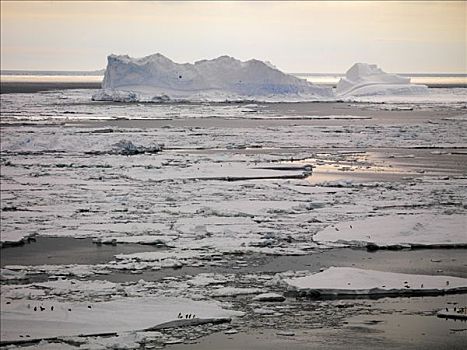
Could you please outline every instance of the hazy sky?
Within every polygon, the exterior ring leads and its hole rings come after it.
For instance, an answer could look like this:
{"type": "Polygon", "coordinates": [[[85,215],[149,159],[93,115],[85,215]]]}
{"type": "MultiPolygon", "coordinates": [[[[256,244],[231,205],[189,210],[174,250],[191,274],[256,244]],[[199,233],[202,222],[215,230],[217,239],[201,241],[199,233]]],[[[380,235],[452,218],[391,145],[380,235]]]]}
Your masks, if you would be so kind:
{"type": "Polygon", "coordinates": [[[1,0],[1,69],[69,70],[90,70],[104,68],[109,53],[123,54],[138,57],[159,52],[177,62],[193,62],[200,59],[211,58],[226,54],[244,60],[255,58],[270,61],[283,70],[289,72],[342,72],[355,62],[377,63],[388,72],[452,72],[463,73],[467,72],[466,23],[467,2],[429,1],[402,2],[374,1],[350,2],[133,2],[9,1],[1,0]]]}

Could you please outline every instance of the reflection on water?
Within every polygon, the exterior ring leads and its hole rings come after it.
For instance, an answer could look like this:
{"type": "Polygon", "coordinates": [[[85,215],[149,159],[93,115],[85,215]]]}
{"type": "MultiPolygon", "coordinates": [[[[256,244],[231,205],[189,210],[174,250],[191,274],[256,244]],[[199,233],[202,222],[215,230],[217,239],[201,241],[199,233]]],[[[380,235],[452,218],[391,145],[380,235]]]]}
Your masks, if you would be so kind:
{"type": "Polygon", "coordinates": [[[348,319],[348,327],[360,327],[382,332],[385,338],[390,339],[396,343],[404,344],[404,348],[412,344],[422,347],[426,345],[436,348],[442,344],[450,344],[445,348],[455,348],[467,341],[467,322],[442,319],[436,316],[437,311],[451,304],[462,306],[466,301],[466,296],[462,294],[459,295],[448,295],[436,297],[424,297],[388,299],[378,302],[373,306],[379,310],[363,312],[361,315],[355,316],[348,319]]]}

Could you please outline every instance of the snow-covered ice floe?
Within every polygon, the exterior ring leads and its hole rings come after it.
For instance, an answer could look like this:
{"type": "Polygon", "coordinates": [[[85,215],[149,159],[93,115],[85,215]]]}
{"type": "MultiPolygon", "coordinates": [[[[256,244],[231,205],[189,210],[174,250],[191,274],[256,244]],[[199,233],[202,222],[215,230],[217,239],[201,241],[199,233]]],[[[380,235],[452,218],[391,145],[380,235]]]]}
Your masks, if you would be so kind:
{"type": "Polygon", "coordinates": [[[255,59],[243,62],[232,57],[222,56],[215,59],[198,61],[193,64],[179,64],[158,53],[141,58],[134,58],[124,55],[108,55],[108,63],[102,85],[102,90],[93,96],[93,100],[124,102],[144,101],[149,102],[187,101],[241,101],[245,100],[264,101],[297,101],[323,99],[333,97],[332,89],[325,87],[318,87],[307,81],[282,72],[269,64],[255,59]]]}
{"type": "Polygon", "coordinates": [[[35,235],[35,233],[22,230],[12,230],[10,231],[2,232],[0,236],[0,247],[13,246],[17,245],[21,245],[23,244],[30,239],[35,235]]]}
{"type": "Polygon", "coordinates": [[[443,309],[437,312],[437,316],[441,318],[445,318],[460,319],[467,320],[467,307],[458,307],[454,308],[449,308],[443,309]]]}
{"type": "Polygon", "coordinates": [[[332,242],[351,246],[380,248],[389,247],[393,248],[428,247],[467,247],[467,218],[462,214],[441,215],[415,214],[413,215],[390,215],[386,216],[370,217],[357,221],[342,222],[335,225],[331,225],[319,232],[314,237],[315,241],[325,244],[332,242]]]}
{"type": "Polygon", "coordinates": [[[395,74],[390,74],[385,72],[374,64],[360,63],[355,63],[346,73],[345,77],[341,78],[336,87],[336,94],[341,97],[375,95],[400,95],[427,94],[428,90],[427,86],[423,85],[410,84],[410,78],[402,77],[395,74]]]}
{"type": "Polygon", "coordinates": [[[222,309],[217,302],[195,301],[184,298],[162,297],[145,297],[141,298],[126,298],[105,302],[92,303],[86,302],[64,302],[48,300],[38,301],[12,300],[6,301],[2,298],[1,311],[1,345],[11,342],[38,339],[46,339],[64,336],[111,334],[136,330],[153,330],[179,326],[200,324],[210,322],[228,322],[231,316],[242,316],[240,312],[222,309]],[[179,313],[193,315],[190,319],[179,319],[179,313]]]}
{"type": "Polygon", "coordinates": [[[321,272],[302,277],[286,279],[284,281],[290,290],[302,294],[313,296],[346,296],[373,295],[377,296],[394,295],[432,295],[448,293],[467,292],[467,279],[463,278],[448,276],[441,276],[421,275],[397,273],[369,270],[347,267],[332,267],[321,272]]]}

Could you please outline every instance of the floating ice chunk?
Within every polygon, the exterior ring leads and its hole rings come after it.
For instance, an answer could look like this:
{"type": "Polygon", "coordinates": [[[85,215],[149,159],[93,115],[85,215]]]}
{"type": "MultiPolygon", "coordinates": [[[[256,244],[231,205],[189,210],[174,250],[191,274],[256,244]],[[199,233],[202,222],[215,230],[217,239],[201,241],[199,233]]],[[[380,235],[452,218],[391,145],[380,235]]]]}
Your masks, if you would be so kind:
{"type": "Polygon", "coordinates": [[[283,295],[275,293],[265,293],[258,295],[253,298],[254,301],[274,302],[280,301],[279,302],[285,301],[285,297],[283,295]]]}
{"type": "Polygon", "coordinates": [[[213,285],[220,284],[224,284],[228,282],[231,280],[222,275],[211,273],[203,273],[197,275],[188,281],[187,283],[191,285],[200,287],[203,286],[213,285]]]}
{"type": "Polygon", "coordinates": [[[272,309],[266,308],[255,308],[257,309],[253,309],[253,311],[255,314],[264,315],[272,315],[276,312],[272,309]]]}
{"type": "Polygon", "coordinates": [[[262,289],[258,288],[245,288],[227,287],[223,287],[221,288],[215,289],[211,294],[212,297],[233,297],[241,295],[258,294],[265,292],[262,289]]]}
{"type": "Polygon", "coordinates": [[[120,141],[113,145],[113,149],[114,153],[118,154],[129,155],[134,155],[144,153],[157,153],[161,151],[163,146],[159,145],[155,145],[150,147],[138,146],[134,145],[131,141],[127,140],[120,140],[120,141]]]}
{"type": "MultiPolygon", "coordinates": [[[[41,274],[45,274],[59,276],[72,276],[81,277],[81,278],[90,276],[94,274],[106,274],[110,272],[106,269],[106,265],[96,265],[74,264],[68,265],[33,265],[29,266],[17,265],[8,265],[4,267],[11,271],[15,271],[26,274],[26,278],[28,275],[41,274]]],[[[10,279],[13,279],[14,275],[10,274],[10,279]]],[[[18,277],[22,277],[19,273],[18,277]]]]}
{"type": "Polygon", "coordinates": [[[466,233],[467,225],[467,221],[464,215],[460,214],[444,215],[437,215],[419,214],[417,215],[407,215],[371,217],[358,221],[343,222],[333,226],[329,226],[317,233],[314,237],[315,241],[322,243],[333,242],[356,246],[366,246],[370,244],[375,247],[418,246],[467,246],[467,237],[466,233]]]}
{"type": "Polygon", "coordinates": [[[449,308],[443,309],[437,312],[437,316],[441,318],[445,318],[460,319],[467,320],[467,307],[458,307],[454,308],[449,308]]]}
{"type": "Polygon", "coordinates": [[[127,254],[120,254],[115,256],[116,259],[122,261],[131,261],[154,262],[160,262],[167,259],[178,259],[176,260],[195,258],[206,255],[206,253],[201,252],[193,250],[171,250],[169,251],[156,251],[146,252],[127,254]]]}
{"type": "Polygon", "coordinates": [[[0,237],[0,247],[10,246],[21,245],[25,243],[29,238],[34,236],[36,234],[22,230],[2,230],[0,237]]]}
{"type": "Polygon", "coordinates": [[[27,277],[26,273],[20,271],[16,271],[4,268],[1,268],[0,271],[0,281],[11,280],[20,280],[27,279],[27,277]]]}
{"type": "Polygon", "coordinates": [[[295,333],[291,331],[278,331],[276,334],[280,336],[295,336],[295,333]]]}
{"type": "Polygon", "coordinates": [[[129,102],[140,100],[155,102],[165,102],[171,100],[262,100],[270,98],[315,99],[319,97],[332,97],[332,90],[328,88],[318,87],[307,81],[282,72],[270,64],[255,59],[244,62],[228,56],[222,56],[215,59],[198,61],[193,64],[179,64],[172,61],[159,53],[141,58],[132,58],[128,56],[108,55],[108,63],[102,85],[103,90],[93,96],[94,100],[129,102]]]}
{"type": "Polygon", "coordinates": [[[337,295],[367,295],[430,294],[452,292],[463,292],[467,291],[467,279],[458,277],[446,276],[417,275],[377,271],[346,267],[332,267],[322,272],[303,277],[286,279],[285,282],[291,290],[308,293],[314,295],[330,296],[337,295]]]}
{"type": "Polygon", "coordinates": [[[423,85],[410,84],[410,78],[402,77],[395,74],[390,74],[377,67],[377,65],[364,63],[356,63],[346,72],[346,76],[340,79],[337,85],[336,90],[337,95],[342,96],[382,95],[391,95],[426,94],[429,88],[423,85]]]}

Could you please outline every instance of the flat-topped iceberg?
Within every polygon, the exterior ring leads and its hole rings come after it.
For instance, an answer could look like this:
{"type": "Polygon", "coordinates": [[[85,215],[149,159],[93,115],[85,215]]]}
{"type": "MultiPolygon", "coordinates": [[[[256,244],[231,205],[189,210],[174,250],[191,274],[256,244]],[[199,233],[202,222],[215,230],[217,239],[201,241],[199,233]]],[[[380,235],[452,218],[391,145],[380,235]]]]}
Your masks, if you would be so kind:
{"type": "Polygon", "coordinates": [[[425,85],[416,85],[410,83],[410,78],[404,77],[394,74],[386,73],[375,64],[359,63],[355,63],[346,73],[345,77],[341,78],[338,83],[336,89],[336,94],[343,97],[352,96],[381,95],[401,95],[422,94],[427,93],[428,89],[425,85]]]}
{"type": "Polygon", "coordinates": [[[150,101],[154,102],[177,101],[232,101],[245,100],[268,101],[300,101],[333,98],[333,93],[331,88],[316,86],[307,81],[282,72],[269,63],[253,59],[244,62],[228,56],[222,56],[215,59],[198,61],[193,64],[186,63],[182,64],[176,63],[158,53],[141,58],[134,58],[124,55],[108,55],[108,64],[106,69],[101,91],[93,96],[94,100],[129,102],[136,101],[150,101]]]}

